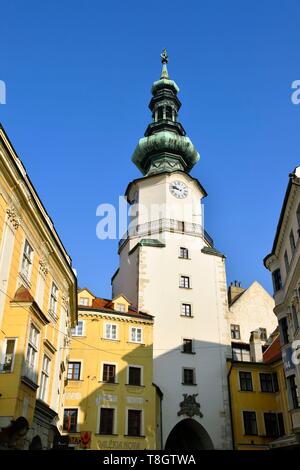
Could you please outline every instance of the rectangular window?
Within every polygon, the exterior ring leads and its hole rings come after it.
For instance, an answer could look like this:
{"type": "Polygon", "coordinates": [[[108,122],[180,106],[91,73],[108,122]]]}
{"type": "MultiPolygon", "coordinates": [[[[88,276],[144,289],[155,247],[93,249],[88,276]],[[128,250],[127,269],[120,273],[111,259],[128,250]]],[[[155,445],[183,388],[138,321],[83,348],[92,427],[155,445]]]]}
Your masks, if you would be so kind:
{"type": "Polygon", "coordinates": [[[125,305],[120,303],[117,303],[117,311],[121,312],[125,312],[125,305]]]}
{"type": "Polygon", "coordinates": [[[279,320],[279,324],[281,340],[283,345],[289,343],[288,324],[287,317],[285,317],[279,320]]]}
{"type": "Polygon", "coordinates": [[[185,353],[192,354],[193,352],[193,343],[192,339],[183,339],[183,347],[182,352],[185,353]]]}
{"type": "Polygon", "coordinates": [[[232,356],[234,361],[237,361],[250,362],[250,351],[248,350],[250,349],[233,347],[232,350],[232,356]]]}
{"type": "Polygon", "coordinates": [[[51,287],[50,298],[50,303],[49,308],[50,312],[54,317],[56,314],[57,309],[58,293],[58,288],[54,282],[53,282],[51,287]]]}
{"type": "Polygon", "coordinates": [[[37,379],[36,370],[35,372],[38,355],[39,332],[35,326],[32,323],[30,326],[29,339],[27,348],[25,368],[24,375],[29,378],[35,383],[37,379]]]}
{"type": "Polygon", "coordinates": [[[184,303],[182,304],[181,305],[181,314],[184,316],[191,317],[192,315],[192,308],[191,304],[188,304],[184,303]]]}
{"type": "Polygon", "coordinates": [[[100,431],[99,429],[100,434],[111,435],[113,434],[114,424],[114,412],[115,410],[111,408],[101,408],[100,413],[100,431]]]}
{"type": "Polygon", "coordinates": [[[256,414],[255,412],[243,411],[244,428],[245,434],[246,435],[257,435],[258,433],[257,429],[256,414]]]}
{"type": "Polygon", "coordinates": [[[46,401],[48,388],[49,379],[50,367],[50,359],[45,355],[44,354],[40,382],[39,397],[41,400],[46,401]]]}
{"type": "Polygon", "coordinates": [[[273,381],[273,374],[269,373],[261,373],[259,374],[260,378],[261,390],[263,392],[275,392],[275,389],[273,381]]]}
{"type": "Polygon", "coordinates": [[[86,298],[82,297],[80,298],[79,299],[79,305],[85,306],[89,306],[89,298],[86,298]]]}
{"type": "Polygon", "coordinates": [[[141,436],[142,420],[142,411],[140,410],[128,410],[128,428],[127,432],[128,436],[141,436]]]}
{"type": "Polygon", "coordinates": [[[108,383],[115,383],[116,379],[116,366],[112,364],[103,364],[103,368],[102,381],[108,383]]]}
{"type": "Polygon", "coordinates": [[[183,288],[190,288],[190,278],[187,276],[180,276],[180,287],[183,288]]]}
{"type": "Polygon", "coordinates": [[[71,331],[72,336],[83,336],[84,325],[84,321],[82,320],[78,320],[78,323],[75,328],[72,328],[71,331]]]}
{"type": "Polygon", "coordinates": [[[288,387],[290,399],[290,403],[293,409],[299,408],[298,392],[296,383],[295,379],[295,375],[294,375],[287,377],[287,379],[288,387]]]}
{"type": "Polygon", "coordinates": [[[275,438],[279,436],[278,424],[277,417],[276,413],[264,413],[264,419],[266,435],[268,437],[273,437],[275,438]]]}
{"type": "Polygon", "coordinates": [[[128,382],[130,385],[141,386],[141,368],[139,367],[129,366],[129,380],[128,382]]]}
{"type": "Polygon", "coordinates": [[[240,338],[240,326],[235,324],[231,324],[231,338],[234,339],[239,340],[240,338]]]}
{"type": "Polygon", "coordinates": [[[140,343],[142,342],[142,328],[132,327],[131,326],[130,333],[130,340],[131,342],[140,343]]]}
{"type": "Polygon", "coordinates": [[[0,371],[9,373],[13,371],[13,365],[15,353],[16,339],[7,339],[5,340],[4,351],[4,355],[1,362],[1,366],[0,371]]]}
{"type": "Polygon", "coordinates": [[[33,249],[27,240],[25,242],[22,260],[22,264],[21,271],[24,276],[29,280],[31,275],[32,268],[33,250],[33,249]]]}
{"type": "Polygon", "coordinates": [[[295,250],[296,250],[296,246],[293,230],[291,230],[289,237],[290,241],[290,245],[292,254],[294,254],[295,250]]]}
{"type": "Polygon", "coordinates": [[[260,337],[262,341],[267,341],[267,332],[266,328],[259,328],[260,332],[260,337]]]}
{"type": "Polygon", "coordinates": [[[81,364],[81,362],[69,362],[68,365],[68,375],[67,373],[68,380],[80,380],[81,364]]]}
{"type": "Polygon", "coordinates": [[[77,424],[78,410],[76,409],[65,409],[64,412],[63,427],[63,431],[71,433],[73,433],[77,432],[77,424]]]}
{"type": "Polygon", "coordinates": [[[107,323],[105,326],[105,338],[107,339],[116,340],[117,338],[117,325],[113,324],[111,324],[107,323]]]}
{"type": "Polygon", "coordinates": [[[180,248],[180,258],[187,259],[189,258],[189,253],[187,248],[181,247],[180,248]]]}
{"type": "Polygon", "coordinates": [[[195,385],[195,370],[191,368],[184,368],[183,371],[183,384],[186,385],[195,385]]]}
{"type": "Polygon", "coordinates": [[[285,251],[284,256],[284,260],[286,272],[287,275],[289,271],[289,260],[288,256],[287,251],[285,251]]]}
{"type": "Polygon", "coordinates": [[[273,284],[274,292],[277,292],[282,289],[282,282],[280,269],[276,269],[272,274],[273,284]]]}
{"type": "Polygon", "coordinates": [[[239,373],[240,383],[240,390],[243,391],[253,391],[252,379],[252,375],[251,372],[244,372],[240,371],[239,373]]]}

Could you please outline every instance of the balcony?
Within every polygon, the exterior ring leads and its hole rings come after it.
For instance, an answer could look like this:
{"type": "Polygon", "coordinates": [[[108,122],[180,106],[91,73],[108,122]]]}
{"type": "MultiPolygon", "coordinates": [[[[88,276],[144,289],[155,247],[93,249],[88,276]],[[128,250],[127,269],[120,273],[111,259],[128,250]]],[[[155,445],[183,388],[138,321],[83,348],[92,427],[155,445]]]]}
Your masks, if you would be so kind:
{"type": "Polygon", "coordinates": [[[149,236],[166,231],[175,233],[191,235],[199,237],[203,239],[211,246],[213,246],[213,239],[209,235],[204,229],[202,225],[193,223],[185,222],[173,219],[164,219],[166,218],[152,221],[142,224],[131,227],[127,231],[119,242],[119,251],[128,239],[132,237],[149,236]]]}
{"type": "Polygon", "coordinates": [[[38,375],[36,370],[32,367],[25,361],[23,364],[22,369],[22,375],[21,377],[22,381],[35,390],[38,388],[37,382],[38,380],[38,375]]]}

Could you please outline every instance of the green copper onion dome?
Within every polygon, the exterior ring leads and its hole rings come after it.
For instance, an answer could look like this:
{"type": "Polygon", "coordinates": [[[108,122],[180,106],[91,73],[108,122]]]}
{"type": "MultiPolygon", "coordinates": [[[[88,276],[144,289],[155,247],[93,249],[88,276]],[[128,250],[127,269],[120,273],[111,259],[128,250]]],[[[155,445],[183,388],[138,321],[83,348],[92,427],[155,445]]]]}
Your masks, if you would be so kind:
{"type": "Polygon", "coordinates": [[[168,58],[166,49],[161,53],[162,65],[162,71],[160,79],[153,83],[151,91],[153,96],[150,102],[149,107],[152,113],[152,123],[148,125],[145,133],[145,137],[141,138],[132,156],[132,160],[142,173],[146,176],[162,172],[170,172],[178,170],[189,172],[200,157],[195,147],[187,136],[183,127],[177,119],[178,114],[181,104],[177,96],[179,89],[176,83],[169,78],[167,67],[168,58]]]}

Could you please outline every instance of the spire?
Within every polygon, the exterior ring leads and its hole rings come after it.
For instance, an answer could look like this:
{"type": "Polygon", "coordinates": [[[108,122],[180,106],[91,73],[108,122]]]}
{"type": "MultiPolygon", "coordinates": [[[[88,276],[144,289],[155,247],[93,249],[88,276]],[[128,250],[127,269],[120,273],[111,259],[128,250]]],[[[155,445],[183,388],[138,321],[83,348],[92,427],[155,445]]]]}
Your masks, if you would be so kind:
{"type": "Polygon", "coordinates": [[[161,61],[163,65],[162,68],[161,79],[168,79],[169,77],[167,67],[168,60],[168,56],[166,48],[162,51],[161,55],[161,61]]]}
{"type": "Polygon", "coordinates": [[[145,176],[161,172],[184,171],[188,173],[199,159],[199,154],[190,140],[186,135],[185,131],[178,119],[178,114],[181,104],[177,96],[179,89],[175,81],[169,78],[167,67],[168,59],[167,49],[164,49],[160,55],[162,63],[162,71],[160,79],[154,82],[151,89],[152,97],[149,106],[152,113],[152,121],[148,126],[145,132],[145,137],[140,140],[131,159],[145,176]]]}

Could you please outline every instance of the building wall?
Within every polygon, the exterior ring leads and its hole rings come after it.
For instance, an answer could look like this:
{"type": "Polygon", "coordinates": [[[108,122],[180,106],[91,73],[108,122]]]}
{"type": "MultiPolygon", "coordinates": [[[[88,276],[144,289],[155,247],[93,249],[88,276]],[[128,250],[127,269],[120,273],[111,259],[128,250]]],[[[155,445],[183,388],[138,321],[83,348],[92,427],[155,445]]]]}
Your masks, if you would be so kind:
{"type": "MultiPolygon", "coordinates": [[[[203,237],[203,232],[192,235],[161,230],[151,234],[144,234],[129,237],[120,254],[120,269],[113,281],[113,295],[123,292],[127,297],[135,289],[138,299],[138,308],[155,316],[154,337],[154,380],[164,394],[162,405],[163,433],[164,445],[173,427],[184,418],[178,416],[183,394],[198,394],[203,418],[195,417],[209,434],[215,447],[219,449],[230,448],[230,422],[226,370],[226,357],[230,352],[230,330],[228,316],[225,264],[224,257],[201,253],[201,249],[207,245],[203,237]],[[182,371],[184,367],[195,368],[197,385],[192,386],[182,385],[182,371]],[[183,338],[192,339],[196,354],[185,354],[181,353],[183,338]],[[142,238],[158,239],[165,247],[136,246],[142,238]],[[181,317],[181,303],[191,303],[193,318],[181,317]],[[191,289],[183,289],[179,287],[180,274],[190,276],[191,289]],[[179,259],[180,246],[188,248],[191,259],[179,259]],[[133,248],[139,271],[134,275],[130,253],[133,248]]],[[[202,224],[202,212],[200,202],[203,194],[196,182],[188,175],[181,172],[175,172],[170,175],[159,175],[154,178],[145,178],[132,186],[131,192],[138,191],[138,201],[144,205],[139,212],[138,223],[147,222],[147,214],[151,213],[150,220],[157,220],[157,215],[153,215],[150,210],[152,202],[163,204],[163,217],[175,214],[174,218],[185,222],[198,224],[202,224]],[[189,189],[187,200],[177,200],[170,194],[169,183],[177,179],[185,181],[189,189]]]]}
{"type": "Polygon", "coordinates": [[[270,295],[256,280],[230,307],[229,312],[230,323],[240,325],[240,330],[241,336],[240,341],[247,343],[249,342],[251,332],[259,328],[265,328],[267,331],[267,337],[274,331],[277,326],[277,321],[276,316],[273,311],[275,306],[273,298],[270,295]]]}
{"type": "MultiPolygon", "coordinates": [[[[10,420],[22,415],[28,419],[33,432],[28,433],[27,441],[36,428],[33,419],[36,401],[39,397],[40,380],[44,353],[51,359],[47,391],[44,400],[53,412],[53,417],[57,414],[59,419],[62,394],[62,385],[64,378],[56,359],[62,343],[76,317],[76,296],[76,280],[71,267],[71,262],[56,233],[53,224],[42,205],[31,183],[21,162],[16,155],[3,130],[0,129],[0,287],[0,350],[1,356],[0,383],[0,426],[9,424],[10,420]],[[30,325],[35,325],[39,332],[36,360],[34,366],[30,371],[31,383],[21,377],[28,376],[24,368],[28,348],[30,325]],[[16,345],[13,361],[13,368],[9,371],[3,370],[6,341],[9,338],[16,338],[16,345]],[[22,260],[26,239],[33,249],[29,274],[27,278],[22,274],[22,260]],[[56,317],[52,318],[49,312],[50,293],[53,280],[58,288],[56,317]],[[59,321],[64,310],[65,312],[65,322],[60,325],[59,321]],[[19,288],[23,289],[21,294],[19,288]]],[[[60,352],[60,362],[65,362],[67,349],[60,352]]]]}
{"type": "Polygon", "coordinates": [[[66,389],[65,408],[78,408],[78,418],[77,433],[70,433],[70,442],[76,444],[76,448],[80,448],[80,432],[87,431],[92,432],[91,449],[155,449],[157,445],[156,416],[156,390],[153,384],[153,362],[152,358],[153,350],[152,337],[153,323],[142,319],[132,318],[123,315],[103,313],[87,309],[79,311],[79,320],[84,320],[84,336],[77,337],[73,335],[71,343],[69,361],[81,361],[81,375],[80,380],[69,380],[66,389]],[[143,437],[132,437],[126,436],[126,408],[143,410],[143,437]],[[114,435],[100,435],[99,432],[101,407],[115,408],[116,418],[114,429],[114,435]],[[128,385],[128,365],[138,365],[143,367],[143,386],[136,386],[128,385]],[[117,383],[102,383],[102,363],[112,363],[117,365],[117,383]],[[143,344],[131,343],[129,339],[129,329],[132,325],[143,328],[143,344]],[[107,322],[116,324],[118,329],[118,337],[117,341],[104,339],[104,329],[107,322]]]}
{"type": "Polygon", "coordinates": [[[264,413],[283,413],[285,436],[291,432],[291,420],[288,412],[286,388],[282,360],[270,365],[261,363],[237,362],[228,361],[229,381],[230,387],[232,418],[232,428],[234,435],[234,448],[237,450],[268,450],[270,443],[275,439],[266,436],[266,432],[264,418],[264,413]],[[277,372],[279,391],[276,393],[261,391],[260,379],[259,373],[272,373],[277,372]],[[258,435],[246,435],[244,430],[243,411],[254,411],[256,415],[258,435]],[[253,391],[242,391],[240,385],[239,372],[251,372],[252,376],[253,391]]]}

